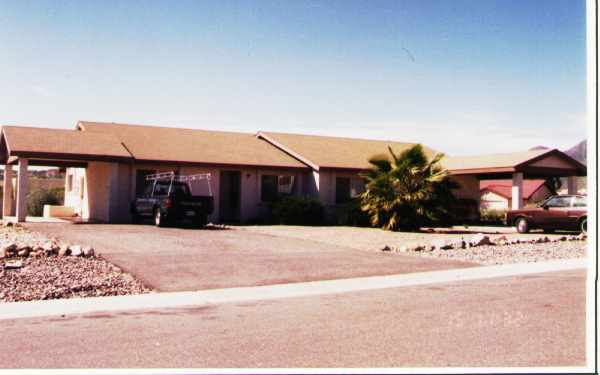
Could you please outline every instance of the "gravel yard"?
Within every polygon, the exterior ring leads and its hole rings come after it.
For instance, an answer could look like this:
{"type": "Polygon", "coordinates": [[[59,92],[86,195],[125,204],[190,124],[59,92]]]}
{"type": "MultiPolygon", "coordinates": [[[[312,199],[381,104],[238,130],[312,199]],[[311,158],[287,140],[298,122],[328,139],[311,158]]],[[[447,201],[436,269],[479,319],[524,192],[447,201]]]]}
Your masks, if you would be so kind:
{"type": "Polygon", "coordinates": [[[542,261],[575,258],[581,258],[586,256],[587,241],[565,241],[563,242],[558,242],[493,246],[488,245],[464,249],[454,249],[444,250],[438,249],[430,251],[409,251],[407,254],[424,257],[459,260],[479,263],[485,265],[494,265],[514,263],[540,262],[542,261]]]}
{"type": "Polygon", "coordinates": [[[392,252],[427,258],[435,258],[473,262],[485,265],[493,265],[513,263],[538,262],[548,260],[586,257],[587,242],[579,240],[569,241],[559,241],[562,237],[573,238],[577,233],[558,233],[549,234],[538,232],[533,232],[526,234],[519,234],[511,227],[464,227],[444,228],[419,232],[392,232],[374,228],[338,227],[267,226],[245,226],[240,229],[276,236],[282,236],[292,238],[308,238],[314,241],[370,251],[378,252],[387,247],[392,252]],[[440,249],[420,251],[410,250],[419,245],[427,247],[433,244],[463,240],[467,242],[478,233],[488,237],[493,242],[503,238],[510,242],[519,239],[522,243],[517,244],[482,246],[444,250],[440,249]],[[540,243],[528,243],[537,239],[547,237],[550,242],[540,243]],[[407,247],[409,251],[399,251],[403,247],[407,247]]]}
{"type": "Polygon", "coordinates": [[[98,256],[71,256],[54,254],[49,250],[47,255],[41,250],[45,244],[55,243],[57,248],[68,248],[67,244],[60,244],[38,233],[30,232],[21,228],[9,228],[0,228],[0,302],[9,302],[78,297],[109,296],[145,293],[151,291],[132,276],[98,256]],[[20,256],[8,253],[6,249],[15,248],[14,244],[18,244],[15,250],[22,254],[20,249],[28,248],[27,253],[31,252],[30,256],[20,256]],[[14,268],[6,268],[12,263],[16,262],[18,266],[14,268]]]}

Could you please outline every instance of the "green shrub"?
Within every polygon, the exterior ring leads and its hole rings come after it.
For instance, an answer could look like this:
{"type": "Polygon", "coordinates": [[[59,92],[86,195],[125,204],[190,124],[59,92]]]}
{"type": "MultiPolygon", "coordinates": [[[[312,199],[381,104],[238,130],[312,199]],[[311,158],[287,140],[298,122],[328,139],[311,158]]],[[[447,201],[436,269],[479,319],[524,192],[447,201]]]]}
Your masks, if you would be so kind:
{"type": "Polygon", "coordinates": [[[317,200],[312,198],[293,196],[288,196],[276,200],[272,205],[272,219],[274,224],[291,225],[318,225],[322,224],[324,211],[323,205],[317,200]]]}
{"type": "Polygon", "coordinates": [[[346,203],[336,206],[335,217],[336,221],[336,225],[350,226],[363,227],[371,227],[370,220],[368,213],[361,209],[361,203],[359,199],[354,199],[346,203]]]}
{"type": "Polygon", "coordinates": [[[507,210],[503,209],[482,209],[480,212],[480,220],[484,223],[489,223],[498,224],[503,223],[505,217],[507,212],[507,210]]]}
{"type": "Polygon", "coordinates": [[[59,205],[63,204],[64,198],[64,188],[54,188],[50,189],[42,189],[33,191],[28,194],[27,199],[27,214],[30,216],[43,216],[43,208],[45,204],[52,205],[59,205]]]}

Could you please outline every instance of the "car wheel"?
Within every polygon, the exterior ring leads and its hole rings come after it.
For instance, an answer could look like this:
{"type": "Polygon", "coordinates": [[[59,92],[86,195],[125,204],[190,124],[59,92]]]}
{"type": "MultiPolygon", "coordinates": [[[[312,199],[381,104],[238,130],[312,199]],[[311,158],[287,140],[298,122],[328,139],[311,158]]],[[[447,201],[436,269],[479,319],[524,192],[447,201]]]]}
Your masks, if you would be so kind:
{"type": "Polygon", "coordinates": [[[155,226],[159,227],[163,227],[164,225],[164,219],[160,211],[160,209],[156,209],[155,212],[154,216],[154,220],[155,226]]]}
{"type": "Polygon", "coordinates": [[[529,225],[526,219],[524,218],[518,218],[515,222],[515,224],[516,228],[519,233],[525,233],[529,232],[529,225]]]}
{"type": "Polygon", "coordinates": [[[580,229],[582,233],[587,233],[587,218],[583,218],[581,221],[580,225],[580,229]]]}

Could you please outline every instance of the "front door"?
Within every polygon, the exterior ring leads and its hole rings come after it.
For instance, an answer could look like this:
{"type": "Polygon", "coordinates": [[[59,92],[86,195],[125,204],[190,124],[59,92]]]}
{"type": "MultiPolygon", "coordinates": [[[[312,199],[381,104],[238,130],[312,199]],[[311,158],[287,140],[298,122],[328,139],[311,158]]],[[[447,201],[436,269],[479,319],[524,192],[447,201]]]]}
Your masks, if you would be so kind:
{"type": "Polygon", "coordinates": [[[224,223],[240,223],[241,179],[241,171],[221,171],[220,175],[219,192],[219,213],[220,221],[224,223]]]}

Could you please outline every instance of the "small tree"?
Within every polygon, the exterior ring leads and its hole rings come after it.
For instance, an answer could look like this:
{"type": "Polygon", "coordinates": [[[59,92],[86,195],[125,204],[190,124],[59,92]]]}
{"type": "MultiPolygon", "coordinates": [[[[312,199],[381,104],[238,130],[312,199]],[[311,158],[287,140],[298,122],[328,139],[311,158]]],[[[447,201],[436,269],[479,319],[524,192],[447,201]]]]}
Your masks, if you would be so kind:
{"type": "Polygon", "coordinates": [[[416,145],[397,156],[389,146],[389,155],[379,155],[370,159],[371,168],[361,176],[366,180],[365,192],[360,195],[361,203],[361,209],[369,214],[371,225],[388,230],[415,230],[425,225],[444,224],[452,219],[451,206],[457,202],[451,190],[457,188],[457,184],[448,178],[447,172],[438,164],[444,155],[440,154],[435,155],[432,160],[428,160],[421,145],[416,145]]]}

